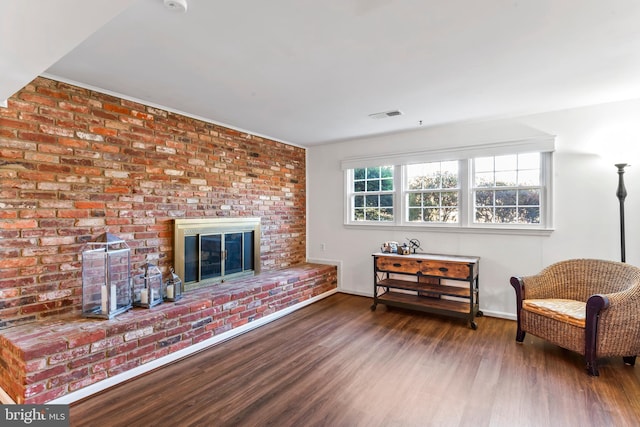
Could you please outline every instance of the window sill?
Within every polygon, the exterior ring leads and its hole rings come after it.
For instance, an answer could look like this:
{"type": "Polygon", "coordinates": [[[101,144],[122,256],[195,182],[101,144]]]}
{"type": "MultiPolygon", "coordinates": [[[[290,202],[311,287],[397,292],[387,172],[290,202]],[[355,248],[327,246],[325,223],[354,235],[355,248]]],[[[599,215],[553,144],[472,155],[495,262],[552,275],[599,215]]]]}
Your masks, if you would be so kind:
{"type": "Polygon", "coordinates": [[[546,236],[549,236],[556,230],[552,228],[528,228],[485,226],[481,227],[477,226],[473,227],[455,226],[436,226],[414,225],[408,225],[368,223],[369,224],[343,224],[346,229],[361,229],[396,230],[411,230],[425,232],[452,233],[459,234],[481,234],[504,235],[546,236]]]}

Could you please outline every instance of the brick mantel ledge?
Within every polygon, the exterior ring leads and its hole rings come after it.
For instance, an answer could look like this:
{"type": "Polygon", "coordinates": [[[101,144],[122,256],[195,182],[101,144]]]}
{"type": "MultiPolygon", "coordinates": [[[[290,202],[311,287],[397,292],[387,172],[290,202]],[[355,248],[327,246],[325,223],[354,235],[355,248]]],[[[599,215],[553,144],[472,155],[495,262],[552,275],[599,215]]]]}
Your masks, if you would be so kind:
{"type": "Polygon", "coordinates": [[[110,320],[75,317],[60,318],[18,326],[0,331],[0,386],[15,403],[45,403],[199,343],[263,317],[336,289],[337,285],[337,270],[335,266],[307,263],[280,270],[267,272],[248,278],[239,279],[188,292],[178,302],[166,302],[150,309],[135,308],[110,320]]]}

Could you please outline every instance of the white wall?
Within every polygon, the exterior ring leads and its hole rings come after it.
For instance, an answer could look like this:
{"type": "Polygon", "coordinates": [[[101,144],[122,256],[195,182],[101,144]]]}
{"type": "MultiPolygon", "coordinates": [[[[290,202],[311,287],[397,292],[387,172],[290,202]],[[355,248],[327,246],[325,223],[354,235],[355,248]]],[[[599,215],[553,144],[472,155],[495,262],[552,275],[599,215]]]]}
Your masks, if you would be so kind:
{"type": "Polygon", "coordinates": [[[513,318],[515,311],[515,296],[508,279],[513,275],[533,274],[549,264],[563,259],[581,257],[620,260],[619,207],[616,192],[618,177],[614,163],[620,161],[630,163],[624,176],[628,195],[625,204],[626,228],[626,262],[640,266],[640,148],[640,100],[629,101],[520,117],[516,119],[419,129],[414,131],[313,147],[309,148],[307,168],[308,180],[308,259],[334,260],[341,264],[340,291],[371,296],[373,289],[372,253],[378,250],[382,241],[393,240],[404,242],[408,238],[419,238],[425,252],[480,256],[480,305],[485,314],[513,318]],[[507,141],[548,134],[556,135],[556,151],[554,155],[554,231],[548,236],[503,235],[468,233],[434,232],[425,227],[418,230],[387,230],[344,227],[344,178],[339,161],[350,157],[507,141]],[[622,160],[609,158],[618,151],[622,160]]]}

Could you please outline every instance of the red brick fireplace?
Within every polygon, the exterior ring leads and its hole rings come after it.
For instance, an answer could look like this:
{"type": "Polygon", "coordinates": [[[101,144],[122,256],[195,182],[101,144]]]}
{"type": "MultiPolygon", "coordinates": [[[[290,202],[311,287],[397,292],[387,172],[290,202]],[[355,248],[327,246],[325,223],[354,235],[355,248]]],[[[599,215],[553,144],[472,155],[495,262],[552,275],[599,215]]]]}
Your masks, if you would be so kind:
{"type": "Polygon", "coordinates": [[[305,149],[292,146],[126,99],[44,78],[37,78],[8,100],[8,108],[0,108],[0,319],[0,336],[5,339],[19,329],[36,331],[32,340],[0,348],[0,376],[2,388],[18,381],[26,394],[16,400],[41,401],[57,397],[62,383],[79,387],[208,337],[221,328],[230,328],[335,287],[335,268],[306,265],[306,206],[305,149]],[[157,265],[166,276],[173,265],[173,219],[202,217],[260,217],[260,276],[241,279],[252,292],[251,300],[240,288],[199,289],[179,302],[160,305],[141,314],[139,308],[106,322],[80,319],[82,288],[80,253],[86,242],[107,231],[125,240],[131,249],[132,269],[137,270],[148,261],[157,265]],[[285,299],[272,301],[270,292],[287,295],[296,283],[303,287],[285,299]],[[51,324],[50,331],[41,330],[40,325],[51,324]]]}
{"type": "Polygon", "coordinates": [[[306,189],[304,149],[238,131],[113,96],[39,77],[8,100],[8,107],[0,109],[0,329],[79,310],[81,294],[81,268],[79,255],[85,243],[108,230],[126,241],[132,250],[132,268],[137,269],[148,261],[158,265],[165,275],[173,263],[173,220],[179,218],[216,217],[261,217],[261,270],[268,271],[305,262],[305,219],[306,189]]]}

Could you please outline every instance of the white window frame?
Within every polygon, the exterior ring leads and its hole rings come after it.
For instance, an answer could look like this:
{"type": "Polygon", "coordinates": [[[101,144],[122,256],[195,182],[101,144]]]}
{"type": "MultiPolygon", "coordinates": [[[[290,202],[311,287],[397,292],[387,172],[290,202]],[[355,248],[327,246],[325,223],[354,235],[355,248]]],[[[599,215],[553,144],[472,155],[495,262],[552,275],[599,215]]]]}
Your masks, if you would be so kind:
{"type": "Polygon", "coordinates": [[[446,160],[437,160],[432,162],[428,162],[414,163],[401,166],[402,174],[402,188],[400,188],[402,205],[401,204],[402,212],[401,225],[419,226],[420,225],[431,226],[458,227],[462,219],[464,202],[465,176],[460,171],[465,168],[463,162],[458,160],[458,188],[454,189],[435,189],[411,190],[407,188],[408,181],[407,170],[407,166],[418,164],[434,163],[439,162],[446,162],[446,160]],[[436,222],[413,221],[409,221],[409,211],[408,200],[410,194],[421,193],[431,193],[454,192],[458,192],[458,222],[454,223],[436,222]]]}
{"type": "Polygon", "coordinates": [[[353,158],[342,160],[342,168],[344,172],[345,196],[344,225],[349,227],[414,229],[418,228],[427,231],[502,234],[518,234],[549,235],[553,230],[553,159],[552,154],[555,149],[555,137],[544,137],[498,143],[448,149],[405,153],[395,153],[387,155],[353,158]],[[488,223],[474,223],[473,179],[472,158],[522,153],[541,152],[541,199],[540,224],[488,223]],[[459,179],[460,185],[458,223],[409,222],[407,192],[405,188],[405,165],[450,160],[459,160],[459,179]],[[394,165],[394,221],[352,221],[353,181],[353,169],[375,166],[394,165]]]}
{"type": "MultiPolygon", "coordinates": [[[[472,227],[483,228],[491,227],[505,228],[540,229],[547,229],[552,228],[551,201],[551,195],[550,186],[552,182],[551,176],[552,166],[552,157],[551,152],[540,152],[541,156],[540,163],[540,224],[514,223],[478,223],[474,222],[475,216],[473,194],[474,189],[473,184],[473,177],[474,173],[472,161],[474,159],[469,159],[468,165],[470,170],[468,179],[469,197],[468,196],[469,205],[467,211],[468,219],[472,227]]],[[[490,187],[491,191],[497,187],[490,187]]]]}
{"type": "MultiPolygon", "coordinates": [[[[398,181],[398,166],[391,165],[393,168],[393,191],[386,191],[382,190],[362,193],[353,191],[355,180],[354,171],[356,168],[347,170],[348,173],[347,202],[349,209],[349,221],[353,223],[364,224],[395,224],[395,221],[397,213],[397,195],[399,182],[398,181]],[[354,203],[356,195],[368,196],[366,195],[393,195],[393,211],[394,221],[379,221],[359,220],[361,221],[352,220],[355,208],[354,203]]],[[[378,167],[389,166],[389,165],[381,165],[378,167]]]]}

